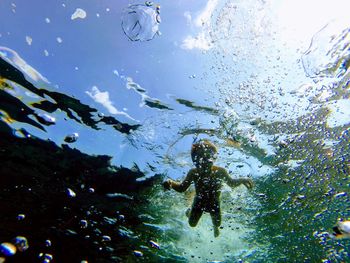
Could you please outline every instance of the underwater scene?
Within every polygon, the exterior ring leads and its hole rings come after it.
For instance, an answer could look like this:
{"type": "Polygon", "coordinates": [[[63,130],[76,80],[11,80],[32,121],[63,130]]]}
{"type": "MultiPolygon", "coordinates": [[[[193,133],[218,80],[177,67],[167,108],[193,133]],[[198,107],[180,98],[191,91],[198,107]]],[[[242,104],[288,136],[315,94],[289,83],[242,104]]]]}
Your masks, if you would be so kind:
{"type": "Polygon", "coordinates": [[[350,21],[348,0],[180,0],[176,1],[96,0],[0,0],[0,262],[184,262],[212,262],[350,262],[350,21]]]}

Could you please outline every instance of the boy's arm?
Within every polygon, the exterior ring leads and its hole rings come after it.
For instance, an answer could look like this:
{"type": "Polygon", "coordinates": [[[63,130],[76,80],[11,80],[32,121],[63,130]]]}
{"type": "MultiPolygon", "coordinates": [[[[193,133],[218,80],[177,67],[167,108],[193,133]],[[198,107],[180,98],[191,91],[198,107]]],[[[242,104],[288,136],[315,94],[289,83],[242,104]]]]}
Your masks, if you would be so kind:
{"type": "Polygon", "coordinates": [[[224,182],[232,188],[236,187],[242,184],[243,184],[249,189],[251,189],[253,186],[253,181],[249,178],[242,177],[240,178],[235,179],[230,176],[225,169],[221,168],[219,171],[222,179],[223,177],[224,182]]]}
{"type": "Polygon", "coordinates": [[[186,191],[188,187],[189,187],[193,180],[192,178],[193,176],[193,172],[191,171],[189,171],[186,177],[181,183],[179,182],[174,181],[170,179],[164,182],[163,185],[167,190],[171,189],[171,188],[178,192],[182,192],[186,191]]]}

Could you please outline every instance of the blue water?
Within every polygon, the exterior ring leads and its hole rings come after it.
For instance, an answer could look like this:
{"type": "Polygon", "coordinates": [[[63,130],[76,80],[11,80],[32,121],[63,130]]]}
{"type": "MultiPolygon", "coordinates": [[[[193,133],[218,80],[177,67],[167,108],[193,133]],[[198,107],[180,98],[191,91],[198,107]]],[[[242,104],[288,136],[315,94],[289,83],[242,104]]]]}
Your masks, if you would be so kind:
{"type": "MultiPolygon", "coordinates": [[[[73,148],[91,156],[108,155],[96,161],[101,167],[96,173],[106,177],[106,183],[120,167],[130,168],[126,174],[135,172],[138,176],[116,182],[118,188],[91,180],[93,166],[79,179],[58,179],[56,188],[52,175],[47,175],[54,188],[73,198],[88,194],[86,202],[72,205],[73,218],[58,213],[55,229],[64,229],[61,236],[54,236],[57,243],[76,231],[80,244],[86,235],[97,238],[83,245],[99,244],[87,256],[82,246],[76,256],[82,260],[110,262],[349,262],[349,239],[334,239],[331,235],[337,222],[349,220],[349,109],[350,22],[347,12],[349,5],[346,1],[257,1],[223,1],[219,0],[166,2],[114,1],[45,1],[3,0],[0,4],[0,127],[17,152],[19,148],[30,149],[33,137],[43,143],[34,143],[34,152],[43,155],[45,142],[56,144],[55,153],[62,151],[61,158],[46,164],[49,170],[56,161],[59,167],[74,167],[73,160],[63,158],[73,148]],[[208,138],[219,147],[217,164],[227,169],[233,177],[250,176],[256,185],[250,192],[242,186],[233,189],[224,186],[222,196],[222,211],[223,223],[220,237],[214,239],[210,216],[205,214],[196,228],[189,227],[185,212],[191,204],[194,190],[190,188],[185,194],[163,191],[160,180],[154,178],[181,180],[193,166],[190,156],[191,143],[202,138],[208,138]],[[81,218],[80,212],[88,207],[92,219],[81,218]],[[125,215],[102,208],[115,203],[114,210],[129,213],[125,215]],[[81,230],[80,220],[87,220],[88,230],[81,230]],[[76,230],[70,223],[77,220],[76,230]]],[[[3,167],[2,179],[7,186],[2,189],[4,210],[8,200],[24,183],[6,177],[5,170],[20,174],[29,168],[40,170],[42,164],[29,162],[17,170],[16,159],[31,155],[31,150],[23,150],[23,156],[8,153],[8,144],[3,144],[3,161],[10,167],[3,167]]],[[[1,230],[4,237],[0,242],[11,242],[5,236],[22,236],[16,229],[23,229],[15,224],[7,231],[9,220],[22,213],[17,198],[10,213],[1,219],[7,224],[1,230]]],[[[5,259],[20,262],[25,256],[40,250],[39,236],[32,235],[27,251],[5,259]]],[[[46,197],[44,184],[38,176],[34,189],[46,197]]],[[[55,246],[46,253],[62,253],[55,246]]],[[[35,199],[28,198],[29,211],[35,199]]]]}

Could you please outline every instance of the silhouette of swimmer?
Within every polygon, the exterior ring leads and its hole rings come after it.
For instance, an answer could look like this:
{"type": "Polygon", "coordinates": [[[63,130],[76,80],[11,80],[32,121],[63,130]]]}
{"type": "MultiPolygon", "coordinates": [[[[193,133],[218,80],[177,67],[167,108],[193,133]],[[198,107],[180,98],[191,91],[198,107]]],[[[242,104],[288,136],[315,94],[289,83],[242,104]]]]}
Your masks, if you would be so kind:
{"type": "Polygon", "coordinates": [[[248,178],[239,178],[235,179],[231,178],[227,171],[223,167],[214,166],[214,162],[217,156],[217,149],[215,145],[208,140],[200,140],[199,142],[192,145],[191,152],[191,157],[195,167],[190,170],[184,180],[180,183],[170,179],[164,182],[163,185],[166,190],[170,190],[171,188],[178,192],[182,192],[186,191],[193,181],[196,193],[191,209],[186,212],[189,218],[189,224],[191,227],[195,227],[204,212],[210,213],[212,219],[214,230],[214,236],[219,237],[219,228],[221,224],[220,198],[222,185],[222,181],[233,188],[243,184],[250,190],[253,186],[253,181],[248,178]]]}

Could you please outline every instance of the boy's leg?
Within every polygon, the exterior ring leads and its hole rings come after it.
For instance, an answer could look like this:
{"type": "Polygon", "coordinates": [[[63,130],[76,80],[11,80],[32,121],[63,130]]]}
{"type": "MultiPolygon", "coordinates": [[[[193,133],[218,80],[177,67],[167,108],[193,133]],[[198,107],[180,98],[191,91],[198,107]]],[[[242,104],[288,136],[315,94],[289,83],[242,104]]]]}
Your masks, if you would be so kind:
{"type": "Polygon", "coordinates": [[[214,231],[214,236],[217,237],[218,237],[220,233],[219,232],[219,228],[221,224],[221,214],[220,207],[218,206],[214,208],[210,213],[212,220],[214,231]]]}
{"type": "Polygon", "coordinates": [[[197,224],[203,213],[203,211],[201,207],[195,203],[194,203],[190,212],[189,219],[189,224],[191,227],[195,227],[197,224]]]}

